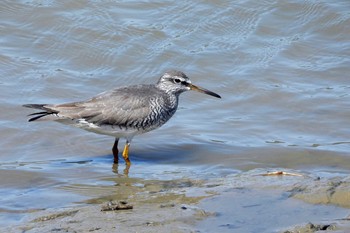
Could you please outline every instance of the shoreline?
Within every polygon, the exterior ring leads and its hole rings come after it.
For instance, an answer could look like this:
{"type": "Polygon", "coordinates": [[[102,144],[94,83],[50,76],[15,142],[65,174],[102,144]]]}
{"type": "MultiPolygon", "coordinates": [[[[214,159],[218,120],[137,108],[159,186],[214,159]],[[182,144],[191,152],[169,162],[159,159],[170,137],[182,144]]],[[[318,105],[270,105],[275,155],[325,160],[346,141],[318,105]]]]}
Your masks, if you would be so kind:
{"type": "Polygon", "coordinates": [[[229,174],[222,178],[213,178],[206,180],[181,179],[161,185],[149,183],[142,192],[133,193],[125,200],[119,200],[118,196],[91,200],[81,206],[49,209],[32,213],[19,224],[1,229],[7,232],[114,232],[211,232],[218,229],[223,232],[236,232],[252,229],[258,224],[261,232],[309,232],[323,228],[329,230],[350,230],[350,195],[348,191],[350,187],[350,176],[322,176],[312,175],[293,170],[284,170],[284,174],[276,172],[276,175],[265,175],[272,174],[270,170],[264,169],[256,169],[245,172],[229,174]],[[110,201],[125,201],[133,209],[105,211],[100,210],[110,201]],[[314,211],[320,209],[321,216],[308,216],[314,211]],[[275,218],[276,222],[266,222],[270,217],[275,218]],[[290,220],[289,214],[294,214],[295,221],[290,220]]]}

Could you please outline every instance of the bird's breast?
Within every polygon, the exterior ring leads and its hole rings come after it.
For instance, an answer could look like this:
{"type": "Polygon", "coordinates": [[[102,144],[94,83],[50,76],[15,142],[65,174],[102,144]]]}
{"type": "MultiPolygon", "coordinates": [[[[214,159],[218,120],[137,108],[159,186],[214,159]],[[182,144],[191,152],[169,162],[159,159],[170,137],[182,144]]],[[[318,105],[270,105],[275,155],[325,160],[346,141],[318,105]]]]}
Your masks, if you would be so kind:
{"type": "Polygon", "coordinates": [[[170,98],[155,98],[150,100],[150,113],[147,118],[145,123],[152,127],[159,127],[168,121],[174,114],[176,112],[178,103],[177,102],[177,98],[174,99],[170,98]]]}

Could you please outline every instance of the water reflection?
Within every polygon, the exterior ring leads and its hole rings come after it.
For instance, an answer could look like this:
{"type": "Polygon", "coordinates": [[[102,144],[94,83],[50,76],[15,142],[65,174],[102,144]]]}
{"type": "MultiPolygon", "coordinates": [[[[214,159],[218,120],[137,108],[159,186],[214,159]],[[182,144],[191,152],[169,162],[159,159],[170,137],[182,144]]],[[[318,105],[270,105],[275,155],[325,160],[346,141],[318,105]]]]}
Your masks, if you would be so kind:
{"type": "MultiPolygon", "coordinates": [[[[117,163],[113,163],[112,168],[113,173],[118,174],[116,175],[120,175],[119,170],[119,164],[117,163]]],[[[126,175],[124,176],[128,177],[130,168],[131,166],[131,164],[125,164],[125,168],[123,170],[123,175],[126,175]]]]}

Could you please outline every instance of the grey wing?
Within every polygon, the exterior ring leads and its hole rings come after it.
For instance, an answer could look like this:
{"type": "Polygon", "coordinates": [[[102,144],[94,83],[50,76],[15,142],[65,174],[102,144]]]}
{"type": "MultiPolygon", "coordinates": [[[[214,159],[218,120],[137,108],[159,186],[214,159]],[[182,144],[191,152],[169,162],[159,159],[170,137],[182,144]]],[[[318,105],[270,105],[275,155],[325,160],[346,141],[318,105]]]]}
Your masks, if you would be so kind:
{"type": "Polygon", "coordinates": [[[149,107],[147,99],[136,95],[130,95],[124,90],[117,89],[111,91],[105,92],[87,101],[56,105],[49,105],[45,107],[57,112],[58,117],[72,119],[83,119],[88,122],[100,125],[104,124],[126,126],[135,124],[141,120],[146,119],[149,115],[151,111],[149,107]]]}

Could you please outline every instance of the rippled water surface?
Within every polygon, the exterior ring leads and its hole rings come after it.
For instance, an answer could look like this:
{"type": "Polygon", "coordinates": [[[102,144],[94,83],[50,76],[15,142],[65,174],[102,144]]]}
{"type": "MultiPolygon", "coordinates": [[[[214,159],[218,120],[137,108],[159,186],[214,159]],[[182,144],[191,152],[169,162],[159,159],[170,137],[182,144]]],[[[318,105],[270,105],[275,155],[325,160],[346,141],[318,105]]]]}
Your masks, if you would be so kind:
{"type": "Polygon", "coordinates": [[[276,167],[348,173],[350,166],[350,75],[350,1],[342,1],[250,1],[61,1],[47,0],[25,1],[2,0],[0,4],[0,91],[1,95],[0,142],[1,149],[0,174],[0,201],[1,223],[21,221],[24,214],[41,209],[75,204],[99,195],[88,187],[111,185],[105,179],[119,174],[123,177],[123,166],[113,170],[111,149],[114,139],[51,122],[28,123],[26,116],[31,111],[20,106],[26,103],[60,103],[86,99],[105,90],[124,85],[155,82],[166,69],[175,68],[184,71],[194,83],[221,94],[222,100],[196,93],[186,93],[181,96],[180,106],[174,117],[159,130],[134,138],[130,153],[133,164],[129,173],[130,178],[167,180],[179,177],[205,178],[226,173],[227,169],[242,170],[264,167],[276,167]]]}

